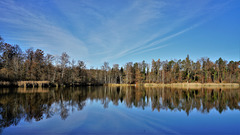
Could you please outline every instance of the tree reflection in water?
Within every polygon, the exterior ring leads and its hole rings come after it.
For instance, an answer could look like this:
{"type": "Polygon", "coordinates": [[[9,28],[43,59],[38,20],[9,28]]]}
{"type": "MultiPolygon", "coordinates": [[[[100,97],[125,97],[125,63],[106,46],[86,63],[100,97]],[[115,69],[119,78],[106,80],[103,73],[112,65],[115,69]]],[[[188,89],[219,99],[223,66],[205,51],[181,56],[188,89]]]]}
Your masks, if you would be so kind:
{"type": "Polygon", "coordinates": [[[1,130],[6,127],[17,125],[21,119],[31,123],[32,120],[39,121],[45,118],[50,118],[54,115],[60,115],[64,121],[69,115],[69,111],[81,111],[86,104],[86,100],[95,101],[100,101],[104,108],[108,108],[109,103],[112,102],[116,106],[123,103],[128,108],[136,107],[144,109],[147,107],[151,107],[152,111],[157,110],[185,111],[187,115],[194,109],[198,110],[199,112],[206,113],[210,112],[211,109],[214,109],[221,113],[225,110],[240,110],[239,97],[240,92],[237,88],[233,90],[229,89],[194,89],[190,90],[167,88],[155,88],[133,87],[81,87],[77,88],[61,88],[41,89],[43,88],[35,89],[22,89],[24,88],[12,89],[7,88],[0,90],[0,126],[1,130]]]}

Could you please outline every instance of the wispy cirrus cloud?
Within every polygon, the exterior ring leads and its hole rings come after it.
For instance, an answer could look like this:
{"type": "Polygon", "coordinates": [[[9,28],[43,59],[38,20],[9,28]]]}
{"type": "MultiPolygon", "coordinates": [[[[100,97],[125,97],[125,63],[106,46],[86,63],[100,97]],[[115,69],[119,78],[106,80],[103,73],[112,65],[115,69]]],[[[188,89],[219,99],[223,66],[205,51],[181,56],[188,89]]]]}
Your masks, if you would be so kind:
{"type": "Polygon", "coordinates": [[[59,54],[64,51],[68,52],[73,58],[86,60],[91,65],[98,65],[106,61],[113,61],[126,56],[139,55],[169,46],[171,40],[197,27],[202,24],[214,14],[225,6],[227,2],[219,2],[219,4],[213,4],[211,0],[197,1],[186,1],[184,3],[177,1],[155,0],[137,0],[133,1],[125,0],[120,1],[116,0],[111,1],[107,0],[100,1],[94,0],[67,1],[63,0],[47,1],[25,1],[23,2],[11,0],[2,0],[0,3],[0,27],[4,32],[2,33],[8,33],[8,38],[24,43],[26,47],[31,46],[36,48],[40,47],[51,53],[59,54]]]}
{"type": "Polygon", "coordinates": [[[36,7],[29,7],[25,5],[19,5],[19,3],[11,0],[4,1],[4,0],[0,2],[1,6],[0,7],[0,12],[3,13],[0,18],[0,22],[4,23],[6,29],[12,29],[12,31],[7,31],[10,39],[23,42],[29,46],[27,47],[41,48],[50,53],[58,54],[65,51],[74,55],[78,55],[79,56],[84,55],[88,55],[88,50],[85,45],[84,42],[74,36],[69,30],[58,25],[58,23],[51,19],[51,16],[42,13],[36,10],[37,11],[30,9],[36,7]]]}

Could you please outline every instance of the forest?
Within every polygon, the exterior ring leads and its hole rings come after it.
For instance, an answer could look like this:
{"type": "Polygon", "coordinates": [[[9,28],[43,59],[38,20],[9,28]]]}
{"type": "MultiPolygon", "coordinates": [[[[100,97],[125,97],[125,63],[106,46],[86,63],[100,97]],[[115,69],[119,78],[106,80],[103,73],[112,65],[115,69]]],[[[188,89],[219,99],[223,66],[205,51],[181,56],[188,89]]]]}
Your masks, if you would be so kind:
{"type": "Polygon", "coordinates": [[[0,38],[0,81],[7,81],[11,82],[22,81],[48,81],[62,85],[86,85],[90,84],[99,85],[111,83],[124,84],[154,83],[181,83],[186,82],[191,83],[195,82],[202,83],[240,83],[240,66],[239,68],[240,61],[227,61],[221,58],[217,59],[215,62],[206,57],[201,58],[196,61],[191,60],[189,56],[182,60],[154,60],[150,63],[146,63],[144,60],[141,62],[129,62],[122,66],[115,64],[111,67],[108,62],[104,62],[100,69],[86,68],[84,61],[78,60],[79,61],[71,60],[69,55],[64,51],[60,56],[56,57],[50,54],[45,54],[43,50],[30,48],[23,51],[19,45],[13,45],[5,42],[1,36],[0,38]]]}

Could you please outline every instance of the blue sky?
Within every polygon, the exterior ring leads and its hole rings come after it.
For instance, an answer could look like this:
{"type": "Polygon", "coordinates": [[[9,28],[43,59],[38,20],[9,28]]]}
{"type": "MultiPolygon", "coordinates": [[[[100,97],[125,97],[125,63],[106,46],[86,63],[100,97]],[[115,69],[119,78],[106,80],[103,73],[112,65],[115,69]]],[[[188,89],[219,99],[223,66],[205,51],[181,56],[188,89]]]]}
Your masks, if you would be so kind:
{"type": "Polygon", "coordinates": [[[45,53],[49,53],[57,56],[66,51],[72,59],[85,61],[88,67],[100,67],[106,60],[110,65],[118,63],[121,66],[128,62],[139,62],[144,60],[150,63],[152,59],[170,60],[179,59],[183,59],[189,54],[191,59],[195,61],[202,57],[208,57],[214,61],[220,57],[226,60],[240,60],[240,0],[199,0],[197,1],[189,0],[100,0],[17,0],[0,0],[0,34],[6,42],[13,44],[19,44],[23,50],[30,47],[43,49],[45,53]]]}

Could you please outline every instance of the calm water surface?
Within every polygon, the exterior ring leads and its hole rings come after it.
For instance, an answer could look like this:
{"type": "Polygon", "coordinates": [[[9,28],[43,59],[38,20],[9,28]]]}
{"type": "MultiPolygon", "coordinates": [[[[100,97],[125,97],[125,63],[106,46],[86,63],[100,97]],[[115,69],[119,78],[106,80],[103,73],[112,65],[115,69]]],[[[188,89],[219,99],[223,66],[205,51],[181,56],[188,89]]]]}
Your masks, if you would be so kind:
{"type": "Polygon", "coordinates": [[[0,89],[0,133],[3,134],[240,134],[240,89],[179,89],[164,88],[120,87],[82,87],[78,88],[25,89],[21,88],[15,89],[0,89]]]}

